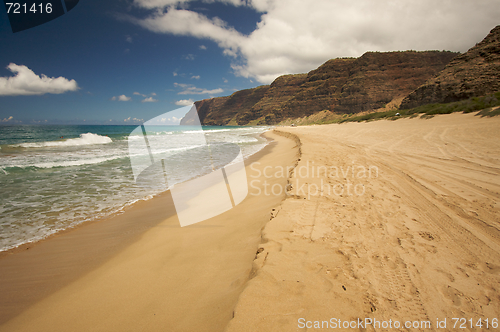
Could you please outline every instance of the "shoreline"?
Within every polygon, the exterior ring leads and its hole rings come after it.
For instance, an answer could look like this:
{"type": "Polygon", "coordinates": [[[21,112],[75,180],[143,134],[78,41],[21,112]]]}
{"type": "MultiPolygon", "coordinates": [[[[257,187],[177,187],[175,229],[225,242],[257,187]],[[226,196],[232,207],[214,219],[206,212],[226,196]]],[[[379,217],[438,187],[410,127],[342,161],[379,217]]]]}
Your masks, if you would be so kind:
{"type": "MultiPolygon", "coordinates": [[[[19,236],[12,236],[12,241],[6,240],[0,251],[0,258],[13,252],[21,251],[32,247],[37,243],[53,237],[75,228],[115,216],[139,202],[147,201],[163,193],[159,192],[149,194],[145,193],[141,194],[141,190],[132,195],[131,186],[127,186],[124,190],[129,192],[123,197],[127,200],[122,200],[118,199],[118,204],[112,205],[103,205],[101,210],[96,210],[89,213],[79,213],[81,216],[73,217],[68,217],[64,220],[57,217],[50,219],[40,219],[39,222],[47,222],[49,226],[40,228],[37,233],[24,236],[25,232],[18,232],[19,236]],[[59,224],[56,228],[53,226],[59,224]],[[84,218],[79,218],[84,215],[84,218]]],[[[242,150],[249,154],[243,157],[245,160],[256,154],[269,143],[262,135],[262,129],[259,133],[252,133],[246,135],[257,140],[254,147],[250,143],[250,149],[246,152],[244,146],[242,150]]],[[[26,144],[49,144],[56,141],[44,141],[31,143],[20,143],[17,145],[26,144]]],[[[128,135],[122,134],[114,138],[113,143],[119,142],[128,135]]],[[[63,213],[72,211],[72,207],[68,205],[62,208],[59,212],[63,213]]],[[[193,177],[181,180],[178,184],[192,180],[201,175],[196,175],[193,177]]],[[[127,157],[112,159],[106,159],[104,163],[114,162],[117,159],[130,159],[127,157]]],[[[102,138],[108,138],[101,130],[98,134],[90,133],[86,133],[96,135],[102,138]]],[[[35,217],[30,217],[29,215],[23,217],[28,220],[39,220],[35,217]]],[[[15,164],[6,167],[22,168],[26,167],[15,164]]],[[[56,163],[48,168],[57,167],[63,165],[56,163]]],[[[33,166],[39,170],[43,170],[44,166],[33,166]]],[[[69,138],[70,140],[75,139],[79,139],[77,134],[74,138],[69,138]]],[[[100,146],[96,145],[90,144],[90,146],[100,146]]],[[[111,127],[105,125],[101,127],[111,127]]],[[[63,128],[68,126],[61,125],[63,128]]],[[[185,129],[179,132],[187,131],[185,129]]],[[[229,129],[225,129],[221,131],[226,131],[229,129]]],[[[125,181],[129,181],[128,177],[125,181]]],[[[91,125],[90,127],[96,127],[91,125]]]]}
{"type": "MultiPolygon", "coordinates": [[[[100,222],[117,216],[123,213],[137,204],[142,202],[146,202],[157,197],[161,197],[168,194],[166,193],[171,189],[168,189],[163,192],[137,199],[127,203],[122,206],[114,208],[113,212],[103,216],[93,217],[69,226],[63,229],[58,230],[37,240],[25,242],[14,247],[3,250],[0,250],[0,260],[5,256],[26,250],[28,250],[33,247],[42,242],[65,233],[96,222],[100,222]]],[[[244,158],[245,164],[248,160],[252,160],[259,157],[263,150],[269,145],[272,140],[265,137],[266,132],[253,136],[259,136],[267,140],[267,143],[258,151],[244,158]]],[[[201,175],[198,175],[183,182],[190,181],[201,175]]],[[[268,132],[273,130],[271,128],[268,132]]]]}
{"type": "MultiPolygon", "coordinates": [[[[26,323],[33,320],[45,327],[41,328],[37,326],[37,330],[54,329],[54,324],[70,324],[61,329],[79,330],[88,330],[79,325],[76,329],[72,322],[59,318],[54,309],[64,302],[74,304],[69,298],[90,284],[99,290],[97,294],[101,297],[106,291],[99,288],[106,281],[115,280],[115,284],[128,277],[122,276],[106,277],[102,280],[94,276],[101,271],[109,271],[119,267],[124,260],[132,264],[143,264],[136,260],[136,252],[131,247],[144,247],[155,241],[159,246],[168,245],[161,242],[156,232],[161,233],[173,243],[180,240],[185,236],[192,236],[208,246],[221,246],[225,240],[228,247],[241,246],[243,242],[253,243],[254,248],[243,247],[233,255],[230,250],[219,255],[228,255],[228,259],[238,267],[233,274],[239,277],[229,282],[226,277],[219,276],[213,280],[225,279],[226,283],[218,286],[227,293],[229,286],[233,305],[251,270],[251,263],[260,238],[260,230],[268,219],[270,209],[282,199],[273,197],[247,197],[244,201],[230,211],[199,224],[180,228],[167,192],[147,201],[138,202],[122,213],[103,220],[87,223],[79,227],[62,232],[36,243],[24,250],[17,249],[15,253],[6,254],[0,260],[0,285],[3,298],[0,312],[2,312],[0,331],[13,328],[21,330],[33,328],[35,323],[26,323]],[[199,238],[199,231],[220,237],[223,233],[238,234],[241,243],[237,244],[222,237],[220,244],[210,243],[210,238],[199,238]],[[244,212],[241,218],[248,221],[244,224],[235,228],[234,221],[240,218],[235,216],[236,211],[244,212]],[[238,257],[246,257],[246,267],[238,257]],[[159,203],[161,199],[168,201],[167,206],[159,203]],[[31,316],[36,312],[34,320],[25,318],[31,316]],[[124,227],[124,220],[129,226],[124,227]],[[170,209],[171,214],[164,213],[170,209]],[[141,219],[140,226],[136,221],[141,219]]],[[[293,143],[269,133],[276,140],[244,161],[248,170],[250,162],[258,160],[264,164],[280,164],[294,161],[293,143]]],[[[190,275],[181,271],[188,262],[177,262],[171,253],[178,253],[178,247],[174,246],[160,254],[153,250],[151,255],[161,261],[166,259],[174,260],[170,267],[179,269],[177,283],[190,275]]],[[[223,320],[227,322],[231,317],[232,306],[228,303],[221,312],[215,310],[218,321],[223,320]]],[[[163,318],[171,324],[193,324],[193,322],[176,322],[182,315],[177,314],[174,322],[169,314],[163,318]]],[[[204,255],[205,248],[194,245],[194,251],[188,249],[187,253],[204,255]]],[[[115,291],[115,296],[126,296],[128,290],[115,291]]],[[[208,264],[193,256],[193,264],[208,264]]],[[[177,293],[168,285],[161,284],[160,288],[177,293]]],[[[94,309],[95,303],[82,301],[91,306],[82,312],[94,309]]],[[[142,280],[159,277],[147,273],[142,280]]],[[[213,294],[205,300],[210,301],[219,295],[213,294]]],[[[139,322],[149,317],[136,317],[139,322]]],[[[202,285],[204,281],[196,281],[195,285],[202,285]]],[[[220,330],[220,323],[218,328],[211,327],[213,331],[220,330]]],[[[185,246],[182,241],[177,243],[181,247],[185,246]]],[[[207,270],[214,270],[209,263],[207,270]]],[[[190,297],[188,288],[186,297],[190,297]]],[[[114,303],[119,307],[123,303],[114,303]]],[[[206,311],[207,307],[199,310],[206,311]]],[[[159,264],[158,268],[165,268],[159,264]]],[[[96,312],[96,319],[100,315],[96,312]]]]}

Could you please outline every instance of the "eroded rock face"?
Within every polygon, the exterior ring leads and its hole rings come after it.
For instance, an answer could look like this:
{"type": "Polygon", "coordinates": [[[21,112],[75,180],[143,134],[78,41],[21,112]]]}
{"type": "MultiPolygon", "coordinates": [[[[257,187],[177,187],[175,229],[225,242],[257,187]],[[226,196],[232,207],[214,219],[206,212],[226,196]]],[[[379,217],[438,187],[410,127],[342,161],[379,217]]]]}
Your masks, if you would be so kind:
{"type": "MultiPolygon", "coordinates": [[[[196,102],[201,122],[205,125],[240,125],[275,124],[287,119],[293,119],[311,115],[324,110],[340,113],[355,113],[380,108],[396,98],[402,98],[440,71],[458,53],[433,51],[419,52],[408,51],[404,52],[369,52],[358,58],[340,58],[330,60],[308,74],[286,75],[279,77],[270,85],[239,91],[228,97],[219,97],[196,102]]],[[[189,123],[189,115],[181,123],[189,123]]]]}
{"type": "MultiPolygon", "coordinates": [[[[215,114],[219,114],[222,116],[221,108],[229,97],[219,97],[217,98],[207,99],[195,102],[199,118],[199,119],[203,125],[203,121],[209,113],[215,112],[215,114]]],[[[184,117],[181,121],[180,125],[198,125],[198,119],[196,118],[196,114],[192,112],[194,110],[190,110],[184,117]]]]}
{"type": "Polygon", "coordinates": [[[401,104],[401,109],[407,109],[431,103],[445,103],[457,101],[474,97],[487,95],[495,92],[500,91],[500,26],[497,26],[479,43],[467,52],[456,57],[440,72],[434,77],[430,79],[406,97],[401,104]]]}

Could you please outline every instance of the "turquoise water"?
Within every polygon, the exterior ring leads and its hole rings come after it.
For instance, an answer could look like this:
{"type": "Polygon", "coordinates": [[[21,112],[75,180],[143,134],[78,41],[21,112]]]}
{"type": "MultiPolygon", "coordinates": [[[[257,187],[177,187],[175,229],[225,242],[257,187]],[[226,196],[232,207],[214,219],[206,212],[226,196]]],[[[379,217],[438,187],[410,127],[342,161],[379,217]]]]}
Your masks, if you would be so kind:
{"type": "MultiPolygon", "coordinates": [[[[139,200],[148,199],[159,193],[155,189],[140,187],[135,182],[130,163],[128,141],[137,138],[128,136],[137,126],[41,126],[0,126],[0,209],[0,250],[6,250],[24,243],[37,241],[53,233],[85,221],[109,215],[120,211],[125,207],[139,200]]],[[[240,146],[244,156],[248,156],[263,148],[267,142],[257,135],[269,129],[264,127],[203,127],[207,141],[236,143],[240,146]]],[[[148,139],[164,146],[166,151],[173,150],[181,144],[188,147],[198,131],[187,126],[158,126],[148,128],[148,139]]],[[[189,160],[182,160],[174,182],[181,182],[200,174],[182,172],[189,160]]]]}

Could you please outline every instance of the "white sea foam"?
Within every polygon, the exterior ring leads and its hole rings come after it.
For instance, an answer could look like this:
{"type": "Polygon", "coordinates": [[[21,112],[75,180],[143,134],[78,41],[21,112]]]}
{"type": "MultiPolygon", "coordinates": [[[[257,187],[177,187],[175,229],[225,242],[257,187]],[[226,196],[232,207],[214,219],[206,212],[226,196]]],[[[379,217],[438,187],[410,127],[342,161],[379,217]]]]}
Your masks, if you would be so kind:
{"type": "Polygon", "coordinates": [[[186,134],[195,133],[201,133],[199,132],[208,133],[214,133],[230,131],[233,129],[219,129],[207,130],[203,130],[199,129],[201,130],[193,130],[183,131],[181,132],[186,134]]]}
{"type": "Polygon", "coordinates": [[[48,147],[60,147],[79,146],[101,144],[105,144],[112,143],[111,138],[92,133],[86,133],[82,134],[81,133],[79,138],[74,138],[58,141],[52,141],[29,143],[23,143],[16,145],[11,145],[11,147],[35,148],[48,147]]]}
{"type": "MultiPolygon", "coordinates": [[[[86,221],[120,212],[141,200],[149,200],[165,189],[145,188],[136,185],[130,169],[129,157],[137,155],[144,156],[149,161],[149,152],[156,158],[171,158],[170,165],[174,167],[178,164],[181,170],[168,179],[169,186],[182,182],[199,175],[191,172],[192,167],[185,167],[192,163],[200,165],[200,172],[206,171],[204,159],[184,160],[182,152],[191,149],[200,147],[199,131],[189,130],[166,130],[161,128],[148,135],[151,152],[146,149],[129,149],[127,142],[144,140],[142,133],[130,136],[113,135],[113,141],[108,137],[89,132],[76,138],[48,142],[48,135],[34,136],[32,140],[20,144],[19,140],[9,142],[16,145],[4,145],[0,154],[0,185],[3,189],[0,193],[0,211],[1,217],[0,251],[17,246],[23,243],[37,241],[58,231],[86,221]]],[[[208,144],[222,142],[239,143],[245,158],[263,148],[268,143],[257,136],[266,129],[247,127],[204,130],[208,144]]],[[[73,138],[82,132],[72,131],[73,138]]],[[[187,153],[185,158],[193,158],[194,154],[187,153]]],[[[137,146],[144,147],[144,143],[137,146]]]]}
{"type": "Polygon", "coordinates": [[[125,156],[114,156],[110,157],[105,157],[85,159],[74,160],[64,161],[58,161],[52,162],[38,163],[27,166],[19,166],[17,167],[24,168],[28,167],[45,168],[65,167],[76,166],[89,165],[94,164],[98,164],[116,159],[125,158],[125,156]]]}

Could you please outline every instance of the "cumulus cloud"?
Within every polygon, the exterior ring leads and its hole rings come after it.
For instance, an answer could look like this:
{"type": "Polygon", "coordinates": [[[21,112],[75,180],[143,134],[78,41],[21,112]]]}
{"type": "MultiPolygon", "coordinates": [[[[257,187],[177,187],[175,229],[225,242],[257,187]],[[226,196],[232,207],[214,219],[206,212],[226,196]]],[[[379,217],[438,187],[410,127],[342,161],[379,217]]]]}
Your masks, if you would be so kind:
{"type": "Polygon", "coordinates": [[[131,100],[131,97],[127,97],[126,95],[121,95],[119,96],[114,96],[110,99],[113,101],[129,101],[131,100]]]}
{"type": "Polygon", "coordinates": [[[2,122],[8,122],[12,120],[13,118],[13,116],[9,116],[8,118],[4,118],[4,119],[0,121],[2,122]]]}
{"type": "Polygon", "coordinates": [[[208,48],[204,45],[200,45],[199,48],[203,50],[206,50],[208,48]]]}
{"type": "Polygon", "coordinates": [[[193,99],[182,99],[184,100],[179,100],[175,102],[176,105],[183,106],[188,106],[194,103],[193,99]]]}
{"type": "Polygon", "coordinates": [[[148,121],[148,123],[154,125],[154,124],[159,125],[179,125],[182,118],[183,117],[170,116],[172,117],[157,117],[148,121]]]}
{"type": "Polygon", "coordinates": [[[192,0],[134,0],[134,5],[145,8],[153,9],[154,8],[161,8],[174,5],[177,5],[191,1],[192,0]]]}
{"type": "Polygon", "coordinates": [[[63,77],[48,77],[42,73],[41,76],[36,74],[30,69],[27,66],[10,63],[6,68],[16,75],[15,76],[9,77],[0,77],[0,96],[34,95],[42,95],[47,93],[56,94],[61,94],[70,91],[75,91],[79,89],[77,83],[74,79],[70,80],[63,77]]]}
{"type": "MultiPolygon", "coordinates": [[[[173,116],[169,118],[168,118],[166,122],[167,123],[176,125],[180,124],[181,118],[178,118],[174,116],[173,116]]],[[[163,121],[163,118],[162,119],[163,121]]]]}
{"type": "Polygon", "coordinates": [[[198,75],[194,75],[190,78],[192,79],[196,79],[199,80],[200,78],[200,76],[198,75]]]}
{"type": "MultiPolygon", "coordinates": [[[[193,0],[134,0],[134,4],[137,6],[150,9],[157,8],[162,8],[171,6],[178,5],[182,6],[193,0]]],[[[204,3],[212,3],[219,2],[236,6],[242,6],[247,5],[251,2],[265,3],[271,0],[203,0],[204,3]]]]}
{"type": "MultiPolygon", "coordinates": [[[[133,95],[141,96],[146,98],[149,95],[143,94],[139,92],[133,92],[133,95]]],[[[153,92],[149,94],[151,96],[156,96],[156,93],[153,92]]]]}
{"type": "Polygon", "coordinates": [[[167,118],[161,118],[159,121],[160,124],[171,125],[179,125],[182,118],[178,118],[174,116],[167,118]]]}
{"type": "MultiPolygon", "coordinates": [[[[128,18],[134,23],[154,32],[185,36],[193,36],[199,38],[209,39],[217,42],[219,46],[223,48],[225,53],[231,55],[235,56],[239,45],[245,37],[233,28],[228,26],[227,23],[216,17],[212,19],[193,11],[172,7],[168,7],[166,11],[155,11],[145,19],[128,18]]],[[[156,0],[158,1],[150,0],[151,1],[142,0],[135,3],[147,8],[152,8],[152,3],[164,3],[169,1],[156,0]]],[[[158,5],[158,7],[165,7],[165,5],[158,5]]]]}
{"type": "Polygon", "coordinates": [[[129,117],[125,119],[122,121],[127,122],[136,123],[140,123],[144,121],[143,119],[139,119],[134,117],[134,118],[129,117]]]}
{"type": "Polygon", "coordinates": [[[475,0],[436,1],[432,0],[407,0],[403,1],[383,0],[376,1],[370,0],[211,0],[204,2],[222,2],[229,5],[244,6],[262,14],[254,31],[245,36],[218,18],[209,18],[188,8],[189,0],[133,0],[137,6],[156,10],[144,19],[129,19],[152,32],[188,36],[215,41],[232,60],[232,67],[236,74],[248,78],[256,78],[259,82],[268,83],[278,76],[287,73],[307,72],[331,58],[340,57],[359,56],[367,51],[418,50],[440,50],[465,51],[483,38],[498,22],[500,8],[497,1],[475,0]]]}
{"type": "Polygon", "coordinates": [[[145,102],[155,102],[159,101],[157,100],[150,96],[151,97],[148,97],[141,101],[144,103],[145,102]]]}
{"type": "Polygon", "coordinates": [[[178,83],[174,83],[174,87],[178,87],[183,89],[183,91],[177,93],[180,95],[195,94],[209,94],[211,95],[223,93],[225,91],[221,88],[214,89],[210,90],[206,89],[198,88],[193,85],[187,84],[178,83]]]}

